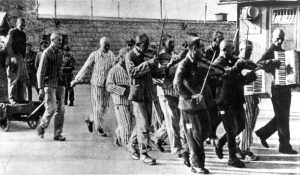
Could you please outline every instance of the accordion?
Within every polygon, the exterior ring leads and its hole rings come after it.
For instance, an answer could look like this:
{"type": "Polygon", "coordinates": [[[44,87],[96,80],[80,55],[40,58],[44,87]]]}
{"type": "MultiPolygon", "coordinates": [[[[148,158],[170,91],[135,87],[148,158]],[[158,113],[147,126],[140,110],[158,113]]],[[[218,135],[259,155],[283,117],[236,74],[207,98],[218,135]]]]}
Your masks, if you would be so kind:
{"type": "MultiPolygon", "coordinates": [[[[261,97],[264,98],[268,98],[271,93],[271,83],[273,79],[273,77],[271,74],[267,73],[263,70],[259,70],[254,73],[256,73],[257,79],[253,82],[248,85],[245,85],[244,88],[244,95],[252,95],[257,94],[261,97]]],[[[249,70],[245,70],[244,69],[243,74],[245,74],[251,71],[249,70]]]]}
{"type": "Polygon", "coordinates": [[[299,67],[300,67],[299,63],[299,59],[298,52],[295,50],[290,50],[292,51],[287,51],[283,52],[275,51],[274,54],[275,59],[281,60],[280,61],[281,63],[280,68],[275,70],[275,79],[274,84],[277,85],[294,85],[299,84],[300,80],[299,73],[299,67]]]}

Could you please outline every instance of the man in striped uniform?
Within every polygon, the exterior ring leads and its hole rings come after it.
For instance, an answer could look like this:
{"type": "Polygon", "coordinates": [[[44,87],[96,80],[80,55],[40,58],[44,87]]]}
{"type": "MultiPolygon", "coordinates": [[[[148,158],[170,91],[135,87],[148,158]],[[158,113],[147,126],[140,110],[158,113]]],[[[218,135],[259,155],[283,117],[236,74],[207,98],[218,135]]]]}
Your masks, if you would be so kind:
{"type": "MultiPolygon", "coordinates": [[[[173,76],[169,75],[162,79],[163,83],[162,85],[157,87],[157,93],[159,100],[161,106],[165,117],[166,128],[168,136],[172,154],[178,157],[181,157],[182,146],[181,141],[183,137],[183,130],[179,123],[180,121],[180,111],[178,107],[178,103],[179,97],[172,86],[173,76]]],[[[168,67],[175,62],[179,61],[179,57],[173,53],[175,45],[174,39],[169,34],[163,38],[162,43],[163,49],[161,53],[159,54],[158,58],[160,65],[168,67]]],[[[163,132],[159,132],[159,129],[156,134],[156,143],[160,148],[163,137],[163,132]],[[159,134],[161,134],[162,138],[158,137],[159,134]]]]}
{"type": "Polygon", "coordinates": [[[65,113],[64,104],[64,100],[65,90],[62,77],[62,68],[63,54],[61,50],[59,50],[62,44],[62,35],[58,33],[52,33],[50,37],[51,41],[51,45],[46,49],[43,52],[39,65],[37,72],[37,78],[39,93],[40,98],[44,98],[45,104],[45,111],[42,117],[39,125],[37,129],[39,135],[42,139],[44,136],[45,128],[48,127],[51,119],[54,115],[54,140],[59,141],[64,141],[67,139],[61,135],[63,130],[64,118],[64,111],[65,113]]]}
{"type": "MultiPolygon", "coordinates": [[[[111,68],[108,74],[106,84],[106,89],[111,95],[113,101],[118,125],[115,131],[116,133],[116,137],[114,141],[115,146],[127,145],[130,136],[131,126],[131,118],[130,103],[128,99],[129,92],[130,88],[130,84],[129,77],[126,70],[125,63],[125,59],[123,54],[119,54],[119,61],[116,65],[111,68]]],[[[122,48],[121,51],[119,52],[122,52],[122,48]]]]}
{"type": "MultiPolygon", "coordinates": [[[[258,94],[255,94],[251,95],[245,95],[245,106],[244,104],[245,111],[245,115],[246,119],[245,128],[241,134],[240,135],[240,144],[239,142],[240,155],[241,159],[247,159],[245,160],[255,161],[259,159],[259,157],[253,154],[250,150],[250,148],[253,142],[253,132],[256,122],[259,111],[258,102],[259,104],[259,98],[258,94]]],[[[239,46],[239,58],[249,60],[252,53],[253,47],[253,45],[251,41],[242,41],[239,46]]]]}
{"type": "Polygon", "coordinates": [[[91,53],[87,60],[81,69],[77,74],[75,78],[71,83],[72,88],[81,81],[86,73],[87,73],[88,69],[93,67],[92,75],[91,80],[91,96],[92,110],[93,112],[89,119],[85,119],[88,126],[89,131],[93,133],[93,123],[95,128],[96,132],[99,136],[105,137],[107,136],[103,129],[103,117],[107,112],[109,105],[109,93],[105,89],[105,82],[110,68],[114,65],[115,59],[113,52],[109,50],[110,46],[110,40],[106,37],[102,37],[100,40],[100,49],[97,50],[91,53]]]}
{"type": "Polygon", "coordinates": [[[134,138],[136,134],[139,146],[139,152],[132,146],[136,144],[133,143],[133,139],[130,139],[130,142],[127,147],[131,147],[131,157],[134,159],[139,159],[145,163],[151,165],[155,164],[156,160],[148,155],[147,145],[149,145],[149,133],[151,124],[152,108],[152,102],[154,98],[152,75],[153,72],[156,68],[157,60],[153,58],[154,59],[145,60],[145,55],[144,55],[148,48],[149,44],[149,37],[144,33],[136,36],[136,43],[134,49],[130,51],[126,54],[125,60],[126,66],[127,71],[130,78],[130,87],[129,100],[132,101],[133,107],[133,112],[136,119],[136,125],[135,129],[136,133],[133,131],[131,138],[134,138]]]}

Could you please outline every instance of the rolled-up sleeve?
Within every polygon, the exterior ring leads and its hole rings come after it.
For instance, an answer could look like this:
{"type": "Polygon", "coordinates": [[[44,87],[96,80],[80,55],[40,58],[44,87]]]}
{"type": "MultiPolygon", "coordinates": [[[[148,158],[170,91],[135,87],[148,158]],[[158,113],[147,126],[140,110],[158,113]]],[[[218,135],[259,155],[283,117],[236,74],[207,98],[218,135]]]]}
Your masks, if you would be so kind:
{"type": "Polygon", "coordinates": [[[87,72],[89,68],[90,68],[94,65],[95,61],[95,56],[94,52],[90,54],[90,55],[80,70],[75,77],[75,81],[78,82],[80,82],[83,78],[87,72]]]}
{"type": "Polygon", "coordinates": [[[107,80],[106,83],[106,90],[111,93],[114,94],[119,95],[121,96],[122,94],[123,96],[126,89],[125,87],[120,86],[116,85],[115,80],[115,73],[114,69],[111,69],[108,74],[107,80]]]}

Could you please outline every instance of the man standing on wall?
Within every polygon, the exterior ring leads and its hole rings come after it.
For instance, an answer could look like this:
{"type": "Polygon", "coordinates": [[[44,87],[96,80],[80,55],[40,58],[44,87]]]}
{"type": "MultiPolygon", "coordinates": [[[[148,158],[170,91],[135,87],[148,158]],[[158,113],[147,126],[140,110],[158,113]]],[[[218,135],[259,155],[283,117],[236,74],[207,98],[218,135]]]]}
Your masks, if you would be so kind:
{"type": "Polygon", "coordinates": [[[73,87],[81,81],[87,72],[89,68],[93,68],[91,80],[91,98],[92,108],[93,112],[89,119],[85,119],[88,126],[88,129],[91,133],[95,129],[95,130],[99,136],[106,137],[107,135],[103,129],[103,117],[107,112],[109,105],[109,93],[105,89],[105,82],[110,68],[114,65],[115,61],[115,57],[112,51],[109,50],[110,46],[110,40],[106,37],[102,37],[100,40],[100,49],[97,50],[91,53],[87,60],[83,66],[77,74],[75,78],[71,83],[71,87],[73,87]],[[93,128],[93,123],[95,128],[93,128]]]}
{"type": "Polygon", "coordinates": [[[28,79],[28,74],[25,62],[24,63],[24,59],[26,52],[26,35],[24,31],[25,27],[25,19],[23,18],[18,18],[16,24],[16,28],[11,29],[8,33],[6,45],[7,51],[7,55],[6,64],[7,68],[8,86],[8,90],[9,102],[12,104],[21,103],[25,101],[26,97],[26,82],[28,79]]]}
{"type": "MultiPolygon", "coordinates": [[[[297,151],[293,150],[290,141],[289,121],[291,98],[291,87],[288,85],[274,85],[273,81],[271,88],[272,96],[271,98],[275,114],[273,118],[263,127],[256,131],[256,135],[260,138],[261,142],[264,147],[269,148],[269,144],[265,141],[278,130],[279,142],[279,152],[286,154],[297,154],[297,151]]],[[[272,44],[268,50],[264,53],[262,57],[258,62],[258,64],[261,64],[263,68],[266,72],[272,73],[273,76],[275,76],[275,69],[278,69],[280,66],[280,60],[274,60],[274,51],[279,51],[283,52],[282,46],[284,39],[285,34],[283,30],[279,29],[275,29],[273,33],[272,44]]]]}
{"type": "Polygon", "coordinates": [[[67,139],[61,135],[63,130],[64,118],[64,111],[65,113],[64,104],[64,98],[65,88],[63,82],[62,76],[61,69],[63,58],[63,54],[60,48],[62,44],[62,34],[54,32],[50,35],[51,44],[48,48],[44,50],[40,62],[37,73],[37,78],[40,98],[43,98],[45,102],[44,107],[45,105],[45,111],[41,119],[41,121],[37,129],[38,135],[42,138],[44,138],[45,129],[48,127],[51,119],[54,115],[54,141],[64,141],[67,139]]]}

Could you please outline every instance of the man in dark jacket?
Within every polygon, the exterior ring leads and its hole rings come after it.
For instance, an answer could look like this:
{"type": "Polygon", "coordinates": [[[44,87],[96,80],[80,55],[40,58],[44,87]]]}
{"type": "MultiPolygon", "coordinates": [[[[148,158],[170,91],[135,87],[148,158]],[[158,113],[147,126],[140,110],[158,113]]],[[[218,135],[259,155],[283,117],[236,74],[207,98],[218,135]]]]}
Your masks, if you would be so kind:
{"type": "Polygon", "coordinates": [[[147,145],[149,145],[149,133],[151,124],[152,108],[152,103],[155,94],[152,79],[152,74],[155,70],[158,64],[157,60],[153,58],[146,61],[144,55],[148,48],[149,44],[149,37],[144,33],[136,36],[136,43],[134,48],[126,54],[125,60],[126,66],[127,71],[130,78],[130,91],[128,99],[132,101],[133,109],[134,116],[136,117],[136,125],[135,129],[136,133],[133,131],[128,147],[131,147],[131,157],[134,159],[140,159],[145,163],[151,165],[155,164],[156,160],[148,155],[147,145]],[[139,152],[133,147],[132,138],[136,136],[133,135],[137,135],[137,139],[139,146],[139,152]]]}
{"type": "Polygon", "coordinates": [[[32,86],[36,88],[38,94],[38,90],[36,82],[36,69],[34,63],[35,65],[36,51],[35,53],[32,49],[32,45],[31,43],[27,43],[26,46],[26,51],[25,58],[24,58],[26,63],[26,67],[28,72],[28,75],[29,79],[27,83],[28,89],[28,100],[31,101],[32,101],[32,86]]]}
{"type": "MultiPolygon", "coordinates": [[[[261,142],[264,147],[269,148],[269,146],[266,141],[267,139],[277,131],[278,131],[279,141],[280,145],[279,146],[279,152],[286,154],[297,154],[297,151],[293,150],[290,142],[289,119],[290,108],[291,100],[291,87],[288,85],[275,85],[272,82],[271,90],[272,94],[271,98],[275,114],[273,118],[263,127],[256,131],[256,135],[260,138],[261,142]]],[[[268,50],[264,53],[262,57],[257,63],[262,65],[266,72],[271,72],[275,77],[275,69],[278,69],[280,65],[280,61],[274,59],[274,51],[284,51],[281,46],[284,40],[285,33],[280,29],[275,29],[273,33],[273,39],[272,44],[268,50]]]]}
{"type": "Polygon", "coordinates": [[[173,83],[175,89],[179,95],[179,102],[178,106],[181,111],[181,115],[183,126],[184,131],[187,138],[187,142],[188,148],[186,148],[185,153],[190,151],[191,157],[192,172],[199,173],[208,174],[209,172],[205,167],[205,156],[203,144],[204,140],[208,137],[210,130],[210,122],[209,115],[204,99],[202,98],[201,91],[205,77],[205,69],[197,65],[203,60],[202,55],[202,50],[203,46],[201,43],[200,38],[196,37],[190,37],[191,41],[189,44],[189,50],[186,57],[179,63],[175,76],[173,83]]]}
{"type": "Polygon", "coordinates": [[[24,31],[26,25],[25,24],[25,19],[23,18],[18,18],[16,24],[16,28],[11,29],[8,33],[6,46],[7,50],[7,55],[6,64],[7,68],[8,86],[8,90],[9,102],[12,104],[25,102],[26,98],[26,89],[27,87],[26,82],[28,79],[28,74],[24,60],[25,55],[26,51],[26,35],[24,31]]]}
{"type": "Polygon", "coordinates": [[[73,106],[74,104],[74,90],[70,83],[72,83],[71,82],[73,78],[73,71],[75,67],[75,61],[74,57],[70,54],[70,48],[67,46],[64,50],[64,56],[62,66],[62,75],[64,80],[65,86],[66,84],[65,97],[65,105],[67,105],[68,103],[68,99],[69,97],[69,106],[73,106]]]}
{"type": "Polygon", "coordinates": [[[228,165],[236,167],[241,168],[245,167],[245,164],[237,158],[236,153],[236,146],[235,137],[244,129],[245,125],[245,119],[243,105],[244,101],[244,97],[243,86],[255,80],[256,76],[254,72],[249,73],[244,76],[241,73],[242,69],[247,68],[247,61],[239,59],[240,60],[233,60],[233,46],[232,42],[228,40],[223,40],[220,45],[220,54],[218,58],[214,61],[214,65],[222,66],[225,70],[225,74],[220,77],[220,81],[218,87],[217,86],[216,98],[219,114],[221,116],[226,133],[220,138],[215,146],[217,156],[221,159],[223,158],[223,154],[222,150],[227,141],[228,141],[229,156],[228,165]]]}

